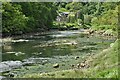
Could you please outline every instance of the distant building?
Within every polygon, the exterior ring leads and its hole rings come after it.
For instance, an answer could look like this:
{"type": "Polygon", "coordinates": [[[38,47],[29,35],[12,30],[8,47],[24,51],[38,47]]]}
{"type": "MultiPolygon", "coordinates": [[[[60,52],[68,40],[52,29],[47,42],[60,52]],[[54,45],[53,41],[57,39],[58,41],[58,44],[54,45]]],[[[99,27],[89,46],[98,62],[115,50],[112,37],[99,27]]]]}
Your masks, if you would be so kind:
{"type": "Polygon", "coordinates": [[[59,13],[56,20],[59,22],[65,22],[66,21],[68,16],[70,13],[71,12],[61,12],[63,13],[59,13]]]}

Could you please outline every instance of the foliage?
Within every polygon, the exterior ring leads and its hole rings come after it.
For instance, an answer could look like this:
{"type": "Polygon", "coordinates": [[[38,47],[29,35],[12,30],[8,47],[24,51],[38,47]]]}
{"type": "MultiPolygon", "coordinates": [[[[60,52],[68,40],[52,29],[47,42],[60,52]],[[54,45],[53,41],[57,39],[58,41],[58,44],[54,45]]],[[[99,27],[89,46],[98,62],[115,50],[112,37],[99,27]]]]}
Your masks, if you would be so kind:
{"type": "Polygon", "coordinates": [[[97,18],[98,17],[93,18],[92,20],[92,24],[95,24],[93,25],[97,24],[98,26],[95,27],[97,28],[98,27],[100,29],[106,29],[104,30],[109,29],[113,29],[114,31],[117,30],[117,25],[118,21],[117,17],[118,19],[117,12],[115,11],[110,10],[108,11],[102,16],[97,18]]]}
{"type": "Polygon", "coordinates": [[[76,21],[75,14],[74,13],[70,13],[68,16],[68,18],[67,22],[71,23],[75,23],[76,21]]]}
{"type": "MultiPolygon", "coordinates": [[[[94,2],[85,2],[87,3],[79,2],[67,2],[69,3],[64,3],[64,7],[63,6],[59,6],[59,9],[63,9],[59,11],[64,12],[70,12],[69,16],[68,17],[68,21],[66,22],[70,23],[74,23],[78,22],[78,24],[87,25],[92,26],[90,27],[95,26],[96,26],[96,29],[104,29],[106,30],[108,26],[110,27],[107,29],[111,29],[115,31],[117,30],[118,16],[118,5],[115,5],[118,3],[114,3],[108,2],[110,3],[94,2]],[[106,29],[105,27],[104,25],[106,25],[106,29]],[[110,24],[111,26],[109,26],[110,24]],[[102,26],[104,27],[101,27],[102,26]]],[[[63,4],[63,3],[60,3],[56,6],[63,4]]]]}
{"type": "Polygon", "coordinates": [[[21,6],[16,4],[7,3],[3,3],[3,8],[2,12],[3,12],[2,18],[3,20],[2,25],[3,23],[2,27],[3,25],[3,33],[6,32],[10,33],[14,33],[18,31],[24,31],[27,27],[26,28],[26,23],[28,19],[29,18],[25,16],[21,11],[21,6]]]}
{"type": "Polygon", "coordinates": [[[8,3],[3,3],[3,11],[2,9],[3,17],[3,33],[8,33],[15,34],[19,32],[19,31],[23,32],[27,32],[37,30],[39,28],[41,30],[48,30],[53,24],[53,20],[55,20],[57,15],[56,10],[56,6],[55,8],[53,3],[29,3],[31,2],[23,3],[24,2],[18,3],[12,3],[6,2],[8,3]]]}
{"type": "Polygon", "coordinates": [[[57,25],[56,28],[58,28],[62,26],[65,27],[67,23],[68,24],[75,24],[75,25],[71,27],[76,27],[86,28],[86,26],[90,26],[88,27],[91,28],[98,30],[102,29],[108,30],[106,29],[111,29],[116,32],[118,24],[118,5],[115,5],[118,3],[114,3],[108,2],[110,3],[94,2],[85,2],[87,3],[79,2],[63,2],[49,3],[51,2],[45,3],[37,3],[31,2],[23,3],[25,2],[17,3],[18,2],[11,3],[7,2],[6,4],[4,1],[3,6],[2,12],[3,14],[3,33],[8,33],[15,34],[21,31],[22,32],[31,32],[37,30],[42,30],[42,31],[51,29],[54,25],[56,25],[52,22],[55,21],[58,14],[59,13],[65,12],[69,12],[69,13],[65,20],[68,20],[63,22],[65,23],[59,23],[63,25],[56,24],[57,25]]]}
{"type": "Polygon", "coordinates": [[[68,10],[64,8],[60,8],[59,11],[60,12],[68,12],[68,10]]]}
{"type": "Polygon", "coordinates": [[[84,15],[84,24],[86,24],[90,25],[92,17],[89,15],[84,15]]]}
{"type": "Polygon", "coordinates": [[[76,23],[63,23],[53,22],[53,24],[54,26],[50,28],[55,29],[62,29],[60,28],[69,29],[67,30],[74,28],[80,28],[80,26],[76,23]]]}

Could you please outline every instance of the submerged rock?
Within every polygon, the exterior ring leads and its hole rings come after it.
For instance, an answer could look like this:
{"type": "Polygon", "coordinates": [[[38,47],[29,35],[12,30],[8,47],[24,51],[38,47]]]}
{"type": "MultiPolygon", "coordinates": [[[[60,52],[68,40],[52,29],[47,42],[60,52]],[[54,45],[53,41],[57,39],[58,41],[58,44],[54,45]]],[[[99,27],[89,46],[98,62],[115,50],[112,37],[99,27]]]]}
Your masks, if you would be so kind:
{"type": "Polygon", "coordinates": [[[77,45],[77,43],[75,42],[69,42],[67,43],[63,43],[61,44],[70,45],[77,45]]]}
{"type": "Polygon", "coordinates": [[[9,73],[9,77],[14,77],[16,75],[13,73],[9,73]]]}
{"type": "Polygon", "coordinates": [[[80,57],[78,56],[76,56],[75,59],[76,60],[80,57]]]}
{"type": "Polygon", "coordinates": [[[87,65],[84,63],[80,63],[80,67],[85,67],[87,65]]]}
{"type": "Polygon", "coordinates": [[[31,40],[28,40],[20,39],[18,40],[12,40],[12,42],[15,42],[13,43],[18,42],[27,42],[31,40]]]}
{"type": "Polygon", "coordinates": [[[50,58],[27,58],[29,59],[24,59],[23,62],[24,67],[26,65],[41,64],[43,65],[47,63],[48,63],[48,62],[50,58]]]}
{"type": "Polygon", "coordinates": [[[7,52],[5,53],[12,54],[17,53],[15,52],[7,52]]]}
{"type": "Polygon", "coordinates": [[[59,64],[57,63],[53,65],[53,68],[59,68],[59,64]]]}
{"type": "Polygon", "coordinates": [[[75,66],[76,65],[72,64],[71,67],[74,68],[75,66]]]}
{"type": "Polygon", "coordinates": [[[23,66],[30,66],[36,63],[27,61],[23,63],[23,66]]]}
{"type": "Polygon", "coordinates": [[[80,64],[75,65],[77,66],[78,69],[80,66],[80,64]]]}
{"type": "Polygon", "coordinates": [[[21,52],[16,52],[15,55],[17,56],[26,54],[21,52]]]}

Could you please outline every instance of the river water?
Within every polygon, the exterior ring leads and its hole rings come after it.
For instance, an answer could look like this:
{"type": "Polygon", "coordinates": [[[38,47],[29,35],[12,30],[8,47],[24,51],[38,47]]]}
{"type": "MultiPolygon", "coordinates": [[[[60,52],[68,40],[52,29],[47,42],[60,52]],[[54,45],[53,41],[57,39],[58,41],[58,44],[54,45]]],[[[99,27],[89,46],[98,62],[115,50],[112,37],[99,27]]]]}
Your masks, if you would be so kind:
{"type": "MultiPolygon", "coordinates": [[[[71,65],[74,64],[80,63],[85,57],[88,53],[89,54],[93,53],[96,54],[102,51],[101,50],[105,49],[109,47],[110,43],[114,42],[114,39],[112,38],[107,38],[96,35],[94,35],[92,36],[83,34],[82,31],[76,30],[78,31],[52,31],[47,33],[47,32],[43,34],[35,33],[37,34],[26,36],[22,36],[11,41],[12,42],[4,43],[4,45],[2,48],[2,60],[5,61],[20,61],[27,64],[20,68],[11,70],[12,73],[17,74],[16,76],[20,76],[26,74],[36,73],[49,72],[63,70],[71,69],[71,65]],[[58,65],[59,63],[59,68],[53,68],[53,65],[57,63],[58,65]],[[78,59],[75,58],[78,57],[78,59]]],[[[7,73],[5,74],[7,75],[11,72],[7,73]]]]}

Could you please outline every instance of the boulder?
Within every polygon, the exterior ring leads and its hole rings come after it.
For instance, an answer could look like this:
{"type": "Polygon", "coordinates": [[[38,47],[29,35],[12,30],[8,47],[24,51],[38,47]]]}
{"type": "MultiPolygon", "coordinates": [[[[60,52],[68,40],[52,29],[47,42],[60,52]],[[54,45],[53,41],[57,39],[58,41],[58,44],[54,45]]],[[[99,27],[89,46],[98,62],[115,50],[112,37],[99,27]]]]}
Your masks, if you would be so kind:
{"type": "Polygon", "coordinates": [[[53,68],[59,68],[59,64],[57,63],[53,65],[53,68]]]}
{"type": "Polygon", "coordinates": [[[17,68],[22,66],[22,62],[20,61],[5,61],[7,62],[2,62],[12,68],[17,68]]]}
{"type": "Polygon", "coordinates": [[[16,75],[13,73],[9,73],[9,77],[14,77],[16,75]]]}
{"type": "Polygon", "coordinates": [[[72,63],[71,67],[75,67],[74,63],[73,65],[72,63]]]}
{"type": "Polygon", "coordinates": [[[0,63],[0,72],[5,72],[11,70],[11,67],[10,69],[9,65],[2,63],[0,63]]]}
{"type": "Polygon", "coordinates": [[[2,80],[2,79],[7,77],[1,76],[0,76],[0,80],[2,80]]]}
{"type": "Polygon", "coordinates": [[[110,28],[109,30],[106,30],[103,34],[103,36],[113,36],[113,32],[110,28]]]}
{"type": "Polygon", "coordinates": [[[1,62],[0,65],[0,72],[4,72],[9,71],[15,68],[18,68],[22,66],[22,62],[20,61],[3,61],[5,62],[1,62]]]}
{"type": "Polygon", "coordinates": [[[84,63],[80,63],[80,67],[85,67],[87,65],[84,63]]]}
{"type": "Polygon", "coordinates": [[[80,57],[78,56],[76,56],[75,59],[76,60],[80,57]]]}
{"type": "Polygon", "coordinates": [[[77,66],[78,69],[80,66],[80,64],[75,65],[77,66]]]}

